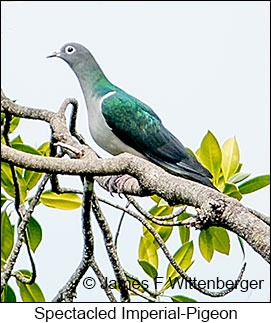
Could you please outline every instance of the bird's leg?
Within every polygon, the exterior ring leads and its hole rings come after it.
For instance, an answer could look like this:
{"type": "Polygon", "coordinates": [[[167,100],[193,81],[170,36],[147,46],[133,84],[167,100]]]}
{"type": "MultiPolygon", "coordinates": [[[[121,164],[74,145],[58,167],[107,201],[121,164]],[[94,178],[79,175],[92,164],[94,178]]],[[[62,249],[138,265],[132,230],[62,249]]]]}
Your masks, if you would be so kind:
{"type": "Polygon", "coordinates": [[[125,175],[113,175],[107,180],[105,184],[109,186],[108,187],[111,196],[115,187],[117,189],[117,193],[120,194],[123,190],[125,184],[127,180],[128,180],[133,177],[125,173],[125,175]]]}
{"type": "Polygon", "coordinates": [[[127,180],[128,180],[133,177],[127,174],[126,174],[124,175],[119,176],[116,180],[116,185],[118,189],[118,193],[122,192],[124,188],[124,186],[127,180]]]}
{"type": "Polygon", "coordinates": [[[113,195],[113,190],[115,183],[116,179],[121,175],[113,175],[111,176],[106,180],[105,185],[108,186],[108,189],[112,197],[113,195]]]}

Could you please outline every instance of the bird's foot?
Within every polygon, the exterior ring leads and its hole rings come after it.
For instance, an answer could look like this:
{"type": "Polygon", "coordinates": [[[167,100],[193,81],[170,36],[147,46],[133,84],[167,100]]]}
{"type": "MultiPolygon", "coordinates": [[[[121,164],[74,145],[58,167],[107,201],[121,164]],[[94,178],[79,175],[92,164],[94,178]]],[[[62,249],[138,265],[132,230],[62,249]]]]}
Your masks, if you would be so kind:
{"type": "Polygon", "coordinates": [[[115,188],[117,189],[117,192],[120,196],[120,194],[123,190],[125,184],[127,180],[128,180],[133,177],[125,173],[125,175],[113,175],[107,180],[105,184],[108,186],[109,191],[112,196],[114,194],[112,194],[115,188]]]}

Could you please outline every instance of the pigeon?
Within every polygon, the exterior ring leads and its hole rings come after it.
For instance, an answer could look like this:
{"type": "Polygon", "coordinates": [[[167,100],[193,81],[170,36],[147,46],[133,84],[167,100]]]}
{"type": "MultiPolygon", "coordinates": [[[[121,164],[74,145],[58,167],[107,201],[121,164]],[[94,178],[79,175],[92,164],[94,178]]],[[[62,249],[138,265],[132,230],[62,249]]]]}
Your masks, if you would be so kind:
{"type": "Polygon", "coordinates": [[[107,78],[93,56],[87,48],[80,44],[72,42],[66,44],[59,50],[46,57],[58,57],[65,61],[71,68],[76,75],[81,86],[84,96],[88,113],[88,119],[90,132],[95,142],[106,151],[113,155],[117,155],[126,152],[144,159],[146,159],[158,165],[170,173],[199,183],[214,189],[218,189],[211,183],[212,175],[183,145],[163,124],[161,120],[155,112],[146,104],[111,83],[107,78]]]}

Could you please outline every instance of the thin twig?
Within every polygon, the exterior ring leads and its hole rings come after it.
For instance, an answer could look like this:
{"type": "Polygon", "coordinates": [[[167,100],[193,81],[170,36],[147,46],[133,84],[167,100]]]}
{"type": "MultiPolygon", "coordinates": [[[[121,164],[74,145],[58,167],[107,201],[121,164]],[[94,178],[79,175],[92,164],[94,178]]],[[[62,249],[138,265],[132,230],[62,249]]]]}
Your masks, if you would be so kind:
{"type": "Polygon", "coordinates": [[[23,215],[22,217],[22,221],[19,223],[17,233],[17,240],[9,257],[5,266],[5,269],[1,276],[1,291],[5,286],[10,276],[15,264],[21,248],[23,242],[24,236],[23,232],[24,233],[25,231],[30,218],[40,198],[41,193],[45,190],[45,186],[50,176],[49,175],[45,175],[42,180],[39,186],[35,195],[31,201],[30,205],[27,211],[25,210],[24,206],[20,206],[20,211],[23,215]]]}
{"type": "Polygon", "coordinates": [[[7,260],[4,271],[1,275],[1,292],[2,292],[10,277],[15,264],[19,254],[21,247],[23,243],[24,235],[28,222],[29,222],[30,214],[25,213],[24,215],[23,213],[22,219],[17,229],[17,240],[12,250],[12,251],[7,260]]]}
{"type": "Polygon", "coordinates": [[[84,193],[80,190],[67,188],[62,188],[62,187],[57,190],[58,191],[53,191],[58,194],[69,193],[82,195],[84,193]]]}
{"type": "MultiPolygon", "coordinates": [[[[187,219],[180,221],[175,222],[171,222],[161,221],[157,220],[158,217],[153,216],[147,212],[143,209],[142,209],[144,216],[150,220],[154,223],[155,223],[162,226],[176,226],[193,225],[192,219],[189,223],[187,220],[187,219]]],[[[134,216],[135,212],[131,210],[121,206],[113,203],[105,199],[101,198],[99,198],[99,201],[109,205],[115,208],[122,210],[122,211],[131,215],[134,216]]],[[[182,210],[181,214],[183,212],[182,210]]]]}
{"type": "Polygon", "coordinates": [[[64,150],[68,150],[74,154],[75,154],[77,158],[80,158],[82,155],[82,151],[77,148],[74,147],[65,143],[57,142],[53,144],[55,145],[53,146],[58,146],[62,148],[64,150]]]}
{"type": "MultiPolygon", "coordinates": [[[[29,257],[32,271],[31,277],[29,278],[22,277],[19,273],[15,274],[16,278],[24,283],[29,284],[34,284],[36,277],[36,269],[33,257],[32,256],[30,247],[29,242],[27,230],[27,225],[29,220],[28,218],[25,228],[22,232],[22,237],[18,238],[19,243],[17,247],[22,245],[23,238],[27,248],[27,252],[29,257]]],[[[23,218],[23,214],[28,214],[23,205],[21,205],[21,195],[19,183],[15,167],[13,164],[9,163],[12,175],[14,187],[15,195],[15,199],[14,206],[15,204],[15,209],[20,219],[19,225],[23,218]]],[[[14,266],[20,251],[20,246],[16,257],[9,258],[6,264],[6,270],[3,272],[6,273],[5,278],[2,283],[1,279],[1,291],[4,287],[12,273],[12,270],[14,266]]],[[[4,128],[3,135],[7,146],[11,147],[8,135],[12,119],[10,114],[6,112],[5,124],[4,128]]],[[[18,232],[19,235],[19,229],[18,232]]]]}
{"type": "Polygon", "coordinates": [[[77,100],[74,98],[68,98],[64,100],[59,109],[59,112],[57,113],[64,115],[68,106],[70,105],[68,104],[72,104],[73,106],[77,106],[78,104],[77,100]]]}
{"type": "Polygon", "coordinates": [[[158,300],[149,296],[146,295],[135,288],[131,287],[128,289],[130,290],[135,294],[147,300],[149,301],[147,302],[158,302],[158,300]]]}
{"type": "Polygon", "coordinates": [[[70,102],[72,105],[72,111],[70,121],[69,129],[72,136],[76,138],[79,142],[80,144],[87,145],[87,143],[81,134],[78,133],[76,129],[76,124],[78,108],[78,104],[77,100],[73,99],[72,98],[72,102],[70,102]]]}
{"type": "MultiPolygon", "coordinates": [[[[19,184],[15,167],[13,164],[9,163],[9,164],[11,171],[13,180],[15,197],[15,208],[19,216],[21,217],[20,210],[21,199],[20,192],[20,188],[19,184]]],[[[5,123],[4,127],[3,136],[8,147],[12,147],[11,146],[8,135],[10,129],[11,123],[12,118],[10,113],[7,112],[5,115],[5,123]]]]}
{"type": "Polygon", "coordinates": [[[177,217],[185,211],[187,207],[186,206],[182,206],[174,213],[169,215],[163,216],[154,216],[142,208],[140,204],[130,195],[125,195],[125,196],[129,202],[130,201],[135,208],[144,216],[148,217],[150,219],[156,219],[160,221],[164,221],[173,219],[177,217]]]}
{"type": "MultiPolygon", "coordinates": [[[[124,219],[124,218],[126,211],[123,211],[123,212],[119,221],[118,227],[116,232],[115,237],[114,243],[117,248],[117,243],[120,232],[121,226],[124,219]]],[[[126,208],[128,208],[130,204],[129,200],[126,206],[126,208]]]]}
{"type": "Polygon", "coordinates": [[[30,205],[27,211],[28,213],[32,214],[34,211],[35,206],[36,208],[38,201],[39,203],[40,197],[41,195],[44,190],[47,183],[50,178],[51,175],[45,174],[41,181],[39,185],[36,193],[32,199],[31,200],[30,205]]]}
{"type": "Polygon", "coordinates": [[[51,175],[51,187],[52,191],[58,194],[69,193],[78,194],[82,195],[83,193],[83,191],[81,190],[66,188],[60,187],[59,181],[57,175],[51,175]]]}
{"type": "Polygon", "coordinates": [[[92,201],[93,207],[93,212],[95,216],[101,230],[103,234],[105,243],[106,249],[114,271],[118,284],[120,290],[121,298],[122,302],[129,302],[130,300],[129,294],[127,286],[127,280],[123,269],[120,263],[116,248],[114,244],[113,237],[108,224],[100,208],[98,200],[94,194],[93,195],[92,201]]]}

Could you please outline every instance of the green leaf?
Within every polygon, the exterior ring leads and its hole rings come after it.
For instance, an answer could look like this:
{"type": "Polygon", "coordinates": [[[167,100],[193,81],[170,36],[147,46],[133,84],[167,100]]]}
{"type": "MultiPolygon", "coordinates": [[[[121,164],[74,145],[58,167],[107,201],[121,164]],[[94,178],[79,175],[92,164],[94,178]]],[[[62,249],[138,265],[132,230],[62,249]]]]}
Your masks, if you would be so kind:
{"type": "Polygon", "coordinates": [[[262,188],[268,185],[270,185],[270,175],[261,175],[263,176],[258,176],[247,181],[238,186],[239,190],[242,194],[247,194],[253,192],[262,188]]]}
{"type": "Polygon", "coordinates": [[[240,201],[242,198],[242,196],[238,188],[232,183],[225,183],[225,184],[224,188],[223,193],[231,197],[235,198],[240,201]]]}
{"type": "Polygon", "coordinates": [[[175,296],[171,296],[172,301],[175,302],[197,302],[197,301],[191,298],[181,295],[177,295],[175,296]]]}
{"type": "Polygon", "coordinates": [[[8,199],[2,192],[1,195],[1,210],[3,206],[8,199]]]}
{"type": "Polygon", "coordinates": [[[154,279],[156,276],[157,278],[158,273],[156,268],[151,264],[145,260],[138,259],[138,262],[147,275],[154,279]]]}
{"type": "Polygon", "coordinates": [[[220,173],[216,181],[216,185],[215,186],[222,192],[223,192],[225,184],[225,180],[224,175],[222,171],[222,170],[221,168],[220,173]]]}
{"type": "MultiPolygon", "coordinates": [[[[154,228],[158,233],[164,242],[166,242],[169,238],[173,230],[173,228],[172,226],[166,227],[168,226],[161,226],[157,224],[153,223],[151,223],[154,228]]],[[[157,250],[161,247],[160,246],[156,240],[152,235],[151,237],[153,243],[157,250]]],[[[147,235],[145,236],[151,235],[149,232],[145,234],[147,235]]]]}
{"type": "MultiPolygon", "coordinates": [[[[15,197],[14,183],[10,167],[8,163],[2,162],[1,163],[1,186],[5,189],[6,193],[12,197],[15,197]]],[[[20,171],[16,167],[16,172],[20,188],[21,198],[21,202],[25,202],[24,201],[27,195],[26,184],[24,179],[22,176],[20,171]]]]}
{"type": "MultiPolygon", "coordinates": [[[[179,233],[181,240],[182,244],[183,244],[188,241],[189,241],[190,237],[190,228],[185,226],[179,226],[179,233]]],[[[179,215],[177,219],[178,221],[182,221],[192,216],[193,215],[186,212],[183,212],[183,213],[179,215]]]]}
{"type": "MultiPolygon", "coordinates": [[[[17,285],[19,286],[21,298],[22,298],[23,302],[45,302],[45,299],[43,294],[40,288],[37,283],[34,283],[30,285],[28,284],[24,284],[21,282],[17,280],[16,281],[17,285]]],[[[20,273],[25,277],[30,278],[31,276],[30,272],[26,270],[20,270],[19,273],[20,273]]]]}
{"type": "Polygon", "coordinates": [[[209,262],[210,262],[213,256],[214,250],[212,238],[212,236],[209,231],[209,229],[205,230],[202,230],[199,236],[199,245],[202,256],[209,262]]]}
{"type": "Polygon", "coordinates": [[[240,163],[239,164],[235,172],[235,173],[239,173],[240,172],[243,165],[244,164],[240,163]]]}
{"type": "Polygon", "coordinates": [[[24,202],[26,197],[27,197],[27,190],[26,183],[23,177],[22,178],[22,174],[19,172],[18,167],[16,167],[16,171],[19,184],[20,190],[21,199],[21,203],[23,203],[24,202]]]}
{"type": "Polygon", "coordinates": [[[12,302],[12,303],[16,302],[16,296],[12,288],[7,284],[6,285],[1,295],[1,302],[12,302]]]}
{"type": "Polygon", "coordinates": [[[230,247],[230,241],[228,233],[226,229],[225,228],[212,226],[208,230],[212,237],[213,247],[216,251],[217,251],[224,254],[229,255],[230,247]]]}
{"type": "MultiPolygon", "coordinates": [[[[194,250],[193,241],[189,241],[189,242],[184,243],[175,253],[173,257],[179,265],[184,271],[188,269],[191,266],[192,262],[192,258],[194,250]]],[[[170,276],[172,279],[179,276],[179,275],[175,269],[170,263],[167,270],[167,280],[170,276]]]]}
{"type": "Polygon", "coordinates": [[[41,203],[48,207],[56,208],[66,210],[71,210],[79,208],[82,204],[82,200],[76,195],[78,194],[70,193],[56,194],[56,193],[49,191],[45,191],[47,192],[42,193],[40,199],[41,203]]]}
{"type": "Polygon", "coordinates": [[[6,162],[1,162],[1,186],[5,189],[6,193],[12,197],[14,197],[15,196],[13,179],[11,171],[9,164],[5,163],[6,162]]]}
{"type": "Polygon", "coordinates": [[[38,150],[43,156],[47,156],[47,158],[50,154],[50,142],[46,142],[42,144],[38,149],[38,150]]]}
{"type": "Polygon", "coordinates": [[[239,148],[235,137],[232,137],[225,142],[222,147],[222,168],[225,178],[226,181],[235,173],[239,165],[240,154],[239,153],[239,148]]]}
{"type": "Polygon", "coordinates": [[[24,174],[24,178],[26,183],[27,190],[30,190],[35,187],[38,182],[42,176],[43,174],[44,173],[40,173],[28,170],[25,170],[24,174]]]}
{"type": "Polygon", "coordinates": [[[8,258],[12,250],[14,242],[14,225],[11,224],[9,217],[7,214],[6,210],[1,213],[1,266],[2,268],[5,263],[5,262],[8,258]]]}
{"type": "Polygon", "coordinates": [[[235,192],[231,192],[231,193],[227,195],[238,200],[239,202],[242,198],[242,196],[239,191],[233,191],[235,192]]]}
{"type": "Polygon", "coordinates": [[[5,114],[4,112],[1,112],[1,125],[3,125],[4,124],[5,114]]]}
{"type": "Polygon", "coordinates": [[[13,117],[11,121],[10,126],[9,133],[12,133],[17,127],[20,121],[20,118],[18,117],[13,117]]]}
{"type": "Polygon", "coordinates": [[[156,207],[167,206],[168,206],[168,204],[165,200],[160,197],[156,195],[152,195],[151,198],[155,203],[157,203],[156,207]]]}
{"type": "Polygon", "coordinates": [[[162,198],[157,195],[153,195],[149,197],[154,201],[154,202],[158,204],[161,199],[162,198]]]}
{"type": "Polygon", "coordinates": [[[163,204],[165,203],[160,201],[163,199],[161,199],[158,204],[162,204],[161,206],[157,205],[153,206],[149,212],[152,215],[157,217],[160,216],[171,215],[174,209],[174,207],[163,204]]]}
{"type": "Polygon", "coordinates": [[[11,144],[17,143],[21,143],[22,144],[23,143],[22,139],[20,135],[18,135],[18,136],[14,138],[11,142],[11,144]]]}
{"type": "Polygon", "coordinates": [[[142,236],[140,241],[139,250],[139,259],[138,261],[141,266],[147,275],[148,275],[152,278],[155,278],[157,275],[158,261],[158,257],[157,252],[152,240],[148,239],[146,236],[142,236]]]}
{"type": "MultiPolygon", "coordinates": [[[[185,271],[193,264],[192,259],[193,254],[194,250],[193,241],[191,241],[183,244],[176,252],[173,257],[182,269],[185,271]]],[[[170,287],[181,277],[179,274],[171,264],[168,265],[167,274],[167,278],[166,282],[163,287],[162,290],[163,291],[170,287]]]]}
{"type": "Polygon", "coordinates": [[[158,204],[156,205],[159,207],[163,207],[164,206],[169,207],[168,203],[163,199],[161,198],[158,204]]]}
{"type": "Polygon", "coordinates": [[[42,238],[42,229],[40,225],[37,221],[33,216],[31,216],[27,227],[27,231],[29,240],[29,244],[32,251],[35,252],[35,251],[40,243],[42,238]]]}
{"type": "Polygon", "coordinates": [[[228,179],[229,182],[236,184],[242,181],[247,178],[252,174],[250,173],[237,173],[235,174],[228,179]]]}
{"type": "Polygon", "coordinates": [[[16,149],[17,150],[32,154],[37,155],[41,155],[41,153],[39,151],[32,147],[19,142],[16,142],[12,144],[12,148],[16,149]]]}
{"type": "Polygon", "coordinates": [[[208,132],[203,139],[201,143],[201,145],[197,153],[203,165],[210,171],[216,181],[218,179],[220,172],[222,159],[222,155],[221,150],[216,138],[215,137],[209,130],[208,132]]]}

